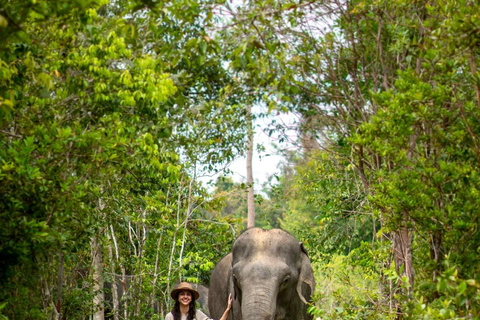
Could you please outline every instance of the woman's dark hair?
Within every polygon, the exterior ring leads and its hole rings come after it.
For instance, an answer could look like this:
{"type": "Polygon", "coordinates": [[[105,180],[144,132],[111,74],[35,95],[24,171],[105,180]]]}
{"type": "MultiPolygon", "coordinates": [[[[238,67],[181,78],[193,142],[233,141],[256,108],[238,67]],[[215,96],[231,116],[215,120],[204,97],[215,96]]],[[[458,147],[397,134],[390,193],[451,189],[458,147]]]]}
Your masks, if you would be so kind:
{"type": "MultiPolygon", "coordinates": [[[[180,291],[176,296],[175,303],[173,308],[171,312],[174,318],[174,320],[181,320],[180,303],[178,297],[180,293],[180,291]]],[[[187,317],[187,320],[191,320],[195,319],[196,313],[196,304],[194,296],[191,292],[191,299],[192,299],[189,305],[189,309],[187,317]]]]}

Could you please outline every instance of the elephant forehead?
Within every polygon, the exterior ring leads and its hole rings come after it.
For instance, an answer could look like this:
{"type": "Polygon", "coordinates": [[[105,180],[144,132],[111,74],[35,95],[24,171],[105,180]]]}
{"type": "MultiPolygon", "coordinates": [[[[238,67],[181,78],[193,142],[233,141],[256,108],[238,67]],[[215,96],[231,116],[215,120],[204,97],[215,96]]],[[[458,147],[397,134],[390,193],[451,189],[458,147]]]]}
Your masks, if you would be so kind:
{"type": "Polygon", "coordinates": [[[248,231],[238,238],[233,247],[233,251],[234,261],[238,261],[238,259],[244,259],[247,257],[250,259],[259,259],[262,257],[273,258],[277,257],[285,261],[291,260],[295,261],[298,257],[300,250],[300,245],[292,236],[285,232],[277,229],[266,231],[267,230],[256,229],[249,229],[248,231]]]}
{"type": "Polygon", "coordinates": [[[272,259],[268,260],[264,259],[253,259],[249,261],[242,261],[238,263],[233,266],[233,271],[235,275],[241,277],[238,279],[269,279],[274,280],[274,278],[281,278],[288,274],[295,278],[297,275],[296,270],[291,268],[285,263],[279,259],[272,259]]]}

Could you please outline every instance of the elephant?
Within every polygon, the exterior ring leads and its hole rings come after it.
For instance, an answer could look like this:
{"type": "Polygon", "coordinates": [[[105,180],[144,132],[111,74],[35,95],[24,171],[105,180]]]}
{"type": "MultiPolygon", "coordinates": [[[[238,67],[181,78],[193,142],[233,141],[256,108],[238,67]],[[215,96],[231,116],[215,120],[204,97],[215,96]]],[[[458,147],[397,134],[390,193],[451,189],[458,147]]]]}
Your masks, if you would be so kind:
{"type": "Polygon", "coordinates": [[[297,241],[292,235],[280,229],[265,230],[260,228],[249,228],[236,239],[232,247],[232,251],[218,262],[211,275],[208,300],[209,304],[210,316],[215,319],[220,319],[227,306],[228,297],[231,293],[233,301],[228,320],[310,320],[314,318],[307,312],[308,302],[315,288],[315,281],[312,267],[306,251],[302,243],[297,241]]]}

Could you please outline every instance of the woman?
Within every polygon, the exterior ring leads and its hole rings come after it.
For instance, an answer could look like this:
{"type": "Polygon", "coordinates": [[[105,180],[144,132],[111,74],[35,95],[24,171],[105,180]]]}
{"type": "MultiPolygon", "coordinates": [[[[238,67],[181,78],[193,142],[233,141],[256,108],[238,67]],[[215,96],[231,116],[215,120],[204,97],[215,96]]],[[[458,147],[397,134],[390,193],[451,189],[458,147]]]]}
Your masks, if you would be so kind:
{"type": "MultiPolygon", "coordinates": [[[[178,287],[171,292],[171,296],[175,301],[174,307],[171,312],[166,315],[165,320],[202,320],[211,319],[202,312],[200,310],[196,310],[195,300],[199,299],[199,293],[195,290],[194,290],[190,284],[186,282],[183,282],[178,285],[178,287]]],[[[229,312],[231,308],[232,299],[230,294],[227,308],[222,316],[219,320],[225,320],[228,318],[229,312]]]]}

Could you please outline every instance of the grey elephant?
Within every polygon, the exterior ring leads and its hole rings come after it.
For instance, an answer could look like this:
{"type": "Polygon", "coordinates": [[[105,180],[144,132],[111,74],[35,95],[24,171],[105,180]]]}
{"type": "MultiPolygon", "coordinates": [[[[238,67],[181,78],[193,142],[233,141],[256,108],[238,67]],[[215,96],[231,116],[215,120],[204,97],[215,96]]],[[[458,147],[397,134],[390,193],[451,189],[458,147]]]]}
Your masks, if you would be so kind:
{"type": "Polygon", "coordinates": [[[232,294],[233,301],[228,320],[311,320],[312,316],[307,313],[308,303],[315,288],[315,281],[311,264],[304,246],[288,233],[279,229],[265,230],[258,228],[251,228],[239,236],[233,244],[232,252],[226,256],[216,265],[211,276],[208,300],[209,304],[210,316],[215,319],[220,318],[226,308],[229,294],[232,294]]]}

